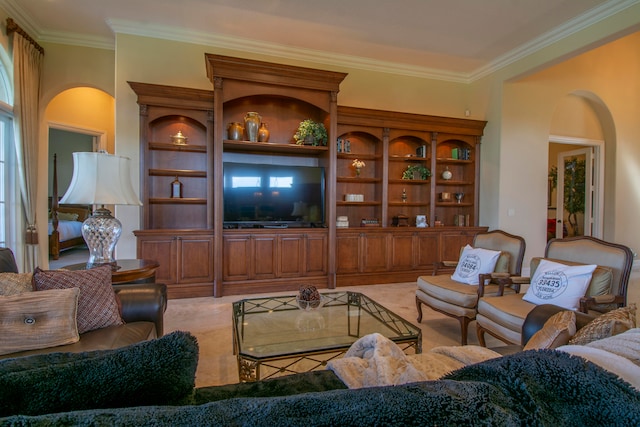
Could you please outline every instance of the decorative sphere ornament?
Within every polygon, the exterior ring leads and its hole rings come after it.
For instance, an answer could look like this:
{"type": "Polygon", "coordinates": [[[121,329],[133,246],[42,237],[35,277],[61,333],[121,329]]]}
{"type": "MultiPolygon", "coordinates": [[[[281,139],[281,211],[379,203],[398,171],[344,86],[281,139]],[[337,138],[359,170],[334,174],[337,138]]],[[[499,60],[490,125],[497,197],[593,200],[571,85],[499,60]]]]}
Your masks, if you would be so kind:
{"type": "Polygon", "coordinates": [[[452,173],[447,167],[442,173],[442,175],[441,175],[444,180],[450,180],[452,177],[452,173]]]}

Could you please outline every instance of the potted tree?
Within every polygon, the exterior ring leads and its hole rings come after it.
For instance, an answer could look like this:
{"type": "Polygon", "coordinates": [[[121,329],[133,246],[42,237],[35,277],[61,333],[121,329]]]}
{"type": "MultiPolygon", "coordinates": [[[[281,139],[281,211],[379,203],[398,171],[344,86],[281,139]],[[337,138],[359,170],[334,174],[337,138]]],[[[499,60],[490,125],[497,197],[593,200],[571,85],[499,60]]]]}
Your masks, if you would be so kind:
{"type": "Polygon", "coordinates": [[[316,122],[310,119],[306,119],[301,122],[294,136],[297,145],[305,145],[327,145],[328,136],[327,131],[323,123],[316,122]]]}
{"type": "MultiPolygon", "coordinates": [[[[584,214],[585,210],[586,169],[586,161],[575,157],[566,161],[564,167],[564,186],[563,192],[564,198],[564,209],[567,213],[567,221],[571,229],[570,236],[575,236],[580,235],[578,214],[584,214]]],[[[558,170],[558,166],[552,166],[549,172],[549,177],[552,181],[552,189],[556,189],[558,181],[558,174],[563,172],[558,170]]]]}

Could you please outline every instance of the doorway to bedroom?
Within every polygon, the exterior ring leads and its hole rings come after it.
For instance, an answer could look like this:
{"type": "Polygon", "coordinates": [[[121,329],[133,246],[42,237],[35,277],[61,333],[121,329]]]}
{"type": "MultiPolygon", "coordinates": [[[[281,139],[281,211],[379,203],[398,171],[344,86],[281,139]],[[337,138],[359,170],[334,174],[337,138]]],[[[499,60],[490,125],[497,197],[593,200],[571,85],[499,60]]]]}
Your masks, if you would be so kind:
{"type": "Polygon", "coordinates": [[[95,150],[99,143],[96,135],[73,130],[49,127],[49,149],[48,158],[49,168],[48,189],[49,247],[49,268],[54,269],[84,261],[88,258],[88,250],[81,235],[82,214],[78,214],[77,208],[61,207],[53,202],[55,196],[59,201],[65,193],[70,183],[73,172],[72,152],[90,152],[95,150]],[[58,249],[51,241],[54,229],[57,231],[58,249]],[[57,223],[53,221],[53,210],[56,210],[57,223]]]}

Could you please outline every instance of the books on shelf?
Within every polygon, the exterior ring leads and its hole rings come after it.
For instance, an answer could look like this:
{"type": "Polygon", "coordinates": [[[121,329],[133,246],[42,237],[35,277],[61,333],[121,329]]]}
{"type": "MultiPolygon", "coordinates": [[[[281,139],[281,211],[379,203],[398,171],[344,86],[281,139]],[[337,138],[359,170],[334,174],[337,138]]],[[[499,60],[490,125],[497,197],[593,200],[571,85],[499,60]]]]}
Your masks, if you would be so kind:
{"type": "Polygon", "coordinates": [[[470,216],[469,214],[463,215],[465,214],[454,215],[454,225],[457,226],[464,226],[466,227],[471,226],[470,221],[470,216]]]}
{"type": "Polygon", "coordinates": [[[470,149],[466,148],[453,148],[452,151],[451,157],[452,159],[461,160],[470,160],[470,149]]]}

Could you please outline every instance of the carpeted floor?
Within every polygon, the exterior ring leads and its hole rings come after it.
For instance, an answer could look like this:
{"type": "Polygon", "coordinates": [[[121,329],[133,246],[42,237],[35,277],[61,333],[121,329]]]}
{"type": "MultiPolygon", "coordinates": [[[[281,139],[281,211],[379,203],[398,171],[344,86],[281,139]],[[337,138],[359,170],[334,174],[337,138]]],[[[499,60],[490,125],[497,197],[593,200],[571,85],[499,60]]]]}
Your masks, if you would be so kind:
{"type": "MultiPolygon", "coordinates": [[[[207,297],[203,298],[179,299],[170,299],[165,316],[165,333],[178,330],[191,332],[198,340],[200,351],[196,379],[196,387],[237,383],[238,379],[237,364],[232,348],[231,303],[246,297],[257,297],[262,295],[247,296],[237,295],[218,298],[207,297]]],[[[423,306],[423,320],[421,324],[416,323],[417,312],[415,304],[415,283],[403,283],[347,287],[339,287],[337,291],[349,290],[363,293],[384,306],[422,329],[423,333],[423,351],[441,345],[460,345],[460,326],[457,320],[443,315],[423,306]]],[[[468,344],[476,344],[475,323],[471,323],[468,338],[468,344]]],[[[488,347],[503,345],[500,341],[487,336],[488,347]]],[[[330,290],[321,289],[322,293],[330,290]]],[[[280,294],[292,294],[290,292],[280,294]]]]}

